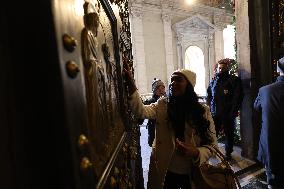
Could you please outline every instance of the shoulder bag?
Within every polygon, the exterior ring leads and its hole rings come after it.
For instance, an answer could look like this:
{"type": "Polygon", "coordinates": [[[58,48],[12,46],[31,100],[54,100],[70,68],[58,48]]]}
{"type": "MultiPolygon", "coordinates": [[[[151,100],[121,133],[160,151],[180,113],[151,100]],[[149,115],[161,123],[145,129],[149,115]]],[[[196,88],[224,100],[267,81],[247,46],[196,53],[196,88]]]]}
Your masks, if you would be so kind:
{"type": "Polygon", "coordinates": [[[216,165],[212,165],[208,163],[208,161],[204,163],[199,166],[195,166],[193,167],[192,178],[195,185],[197,189],[241,189],[241,187],[238,179],[234,172],[231,168],[229,164],[225,159],[224,155],[220,152],[218,148],[212,145],[204,145],[201,147],[205,147],[207,148],[219,158],[220,158],[221,162],[220,163],[216,165]]]}

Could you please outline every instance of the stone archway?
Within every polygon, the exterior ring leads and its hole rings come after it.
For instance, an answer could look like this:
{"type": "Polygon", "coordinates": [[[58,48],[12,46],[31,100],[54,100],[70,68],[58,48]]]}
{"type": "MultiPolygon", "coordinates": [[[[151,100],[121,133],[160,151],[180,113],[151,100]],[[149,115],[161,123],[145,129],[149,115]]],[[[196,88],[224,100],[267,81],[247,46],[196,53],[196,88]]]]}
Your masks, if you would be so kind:
{"type": "Polygon", "coordinates": [[[185,68],[185,58],[184,56],[186,51],[189,46],[198,46],[202,51],[204,55],[205,75],[205,81],[206,87],[209,81],[213,74],[213,71],[211,70],[212,66],[215,62],[214,34],[216,27],[201,16],[199,15],[195,15],[179,22],[174,24],[173,28],[177,35],[178,53],[178,60],[181,60],[178,64],[178,68],[185,68]]]}

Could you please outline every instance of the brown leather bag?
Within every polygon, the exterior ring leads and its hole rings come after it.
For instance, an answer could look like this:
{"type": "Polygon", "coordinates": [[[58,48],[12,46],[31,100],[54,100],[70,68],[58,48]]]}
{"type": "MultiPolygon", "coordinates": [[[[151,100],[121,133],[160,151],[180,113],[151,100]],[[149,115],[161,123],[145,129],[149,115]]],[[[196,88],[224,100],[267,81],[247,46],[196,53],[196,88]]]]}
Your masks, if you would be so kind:
{"type": "Polygon", "coordinates": [[[202,146],[208,148],[211,152],[215,153],[220,159],[221,161],[222,162],[216,165],[212,165],[207,162],[204,163],[199,166],[195,166],[193,169],[192,178],[195,185],[197,189],[241,189],[241,187],[237,177],[234,172],[231,168],[229,164],[225,159],[224,155],[221,153],[217,147],[209,145],[202,146]]]}

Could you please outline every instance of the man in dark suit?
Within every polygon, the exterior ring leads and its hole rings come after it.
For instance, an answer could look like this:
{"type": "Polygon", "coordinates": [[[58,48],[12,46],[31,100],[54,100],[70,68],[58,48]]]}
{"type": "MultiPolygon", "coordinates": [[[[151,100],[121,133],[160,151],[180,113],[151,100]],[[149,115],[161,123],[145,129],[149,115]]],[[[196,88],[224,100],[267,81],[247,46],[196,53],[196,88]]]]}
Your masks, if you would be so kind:
{"type": "Polygon", "coordinates": [[[284,188],[284,167],[283,156],[284,152],[283,141],[284,125],[283,121],[284,115],[284,57],[278,61],[277,70],[280,74],[275,83],[270,84],[262,87],[259,90],[258,96],[255,100],[254,105],[255,110],[261,112],[262,118],[262,125],[259,143],[258,160],[262,162],[265,166],[266,170],[268,185],[268,189],[273,189],[284,188]]]}

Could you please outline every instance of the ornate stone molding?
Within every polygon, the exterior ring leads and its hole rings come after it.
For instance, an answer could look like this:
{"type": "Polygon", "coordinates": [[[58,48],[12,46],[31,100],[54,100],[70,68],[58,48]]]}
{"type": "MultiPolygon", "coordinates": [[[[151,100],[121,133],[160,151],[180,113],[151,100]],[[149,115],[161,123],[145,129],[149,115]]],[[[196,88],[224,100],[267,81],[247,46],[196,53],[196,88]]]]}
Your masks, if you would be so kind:
{"type": "Polygon", "coordinates": [[[216,26],[212,24],[205,19],[203,18],[199,15],[194,15],[196,16],[193,16],[184,20],[173,25],[173,29],[179,34],[188,35],[199,33],[200,34],[208,35],[208,33],[211,33],[215,31],[216,26]]]}
{"type": "Polygon", "coordinates": [[[175,3],[171,0],[160,0],[161,8],[164,9],[172,9],[172,8],[174,4],[175,3]]]}
{"type": "MultiPolygon", "coordinates": [[[[202,49],[202,50],[204,54],[204,64],[208,67],[209,63],[214,61],[214,60],[213,56],[215,52],[214,49],[214,34],[216,30],[216,26],[211,23],[206,19],[199,15],[195,15],[173,25],[173,28],[176,32],[177,37],[178,53],[178,57],[180,68],[183,68],[184,64],[184,55],[187,48],[192,45],[197,46],[202,49]]],[[[209,73],[207,68],[207,70],[206,75],[207,81],[209,77],[209,73]]]]}
{"type": "Polygon", "coordinates": [[[143,4],[144,2],[144,0],[129,0],[129,4],[132,6],[135,4],[143,4]]]}
{"type": "Polygon", "coordinates": [[[233,20],[233,15],[224,13],[225,14],[220,14],[216,12],[214,12],[213,20],[214,20],[215,25],[227,25],[232,24],[233,20]]]}

